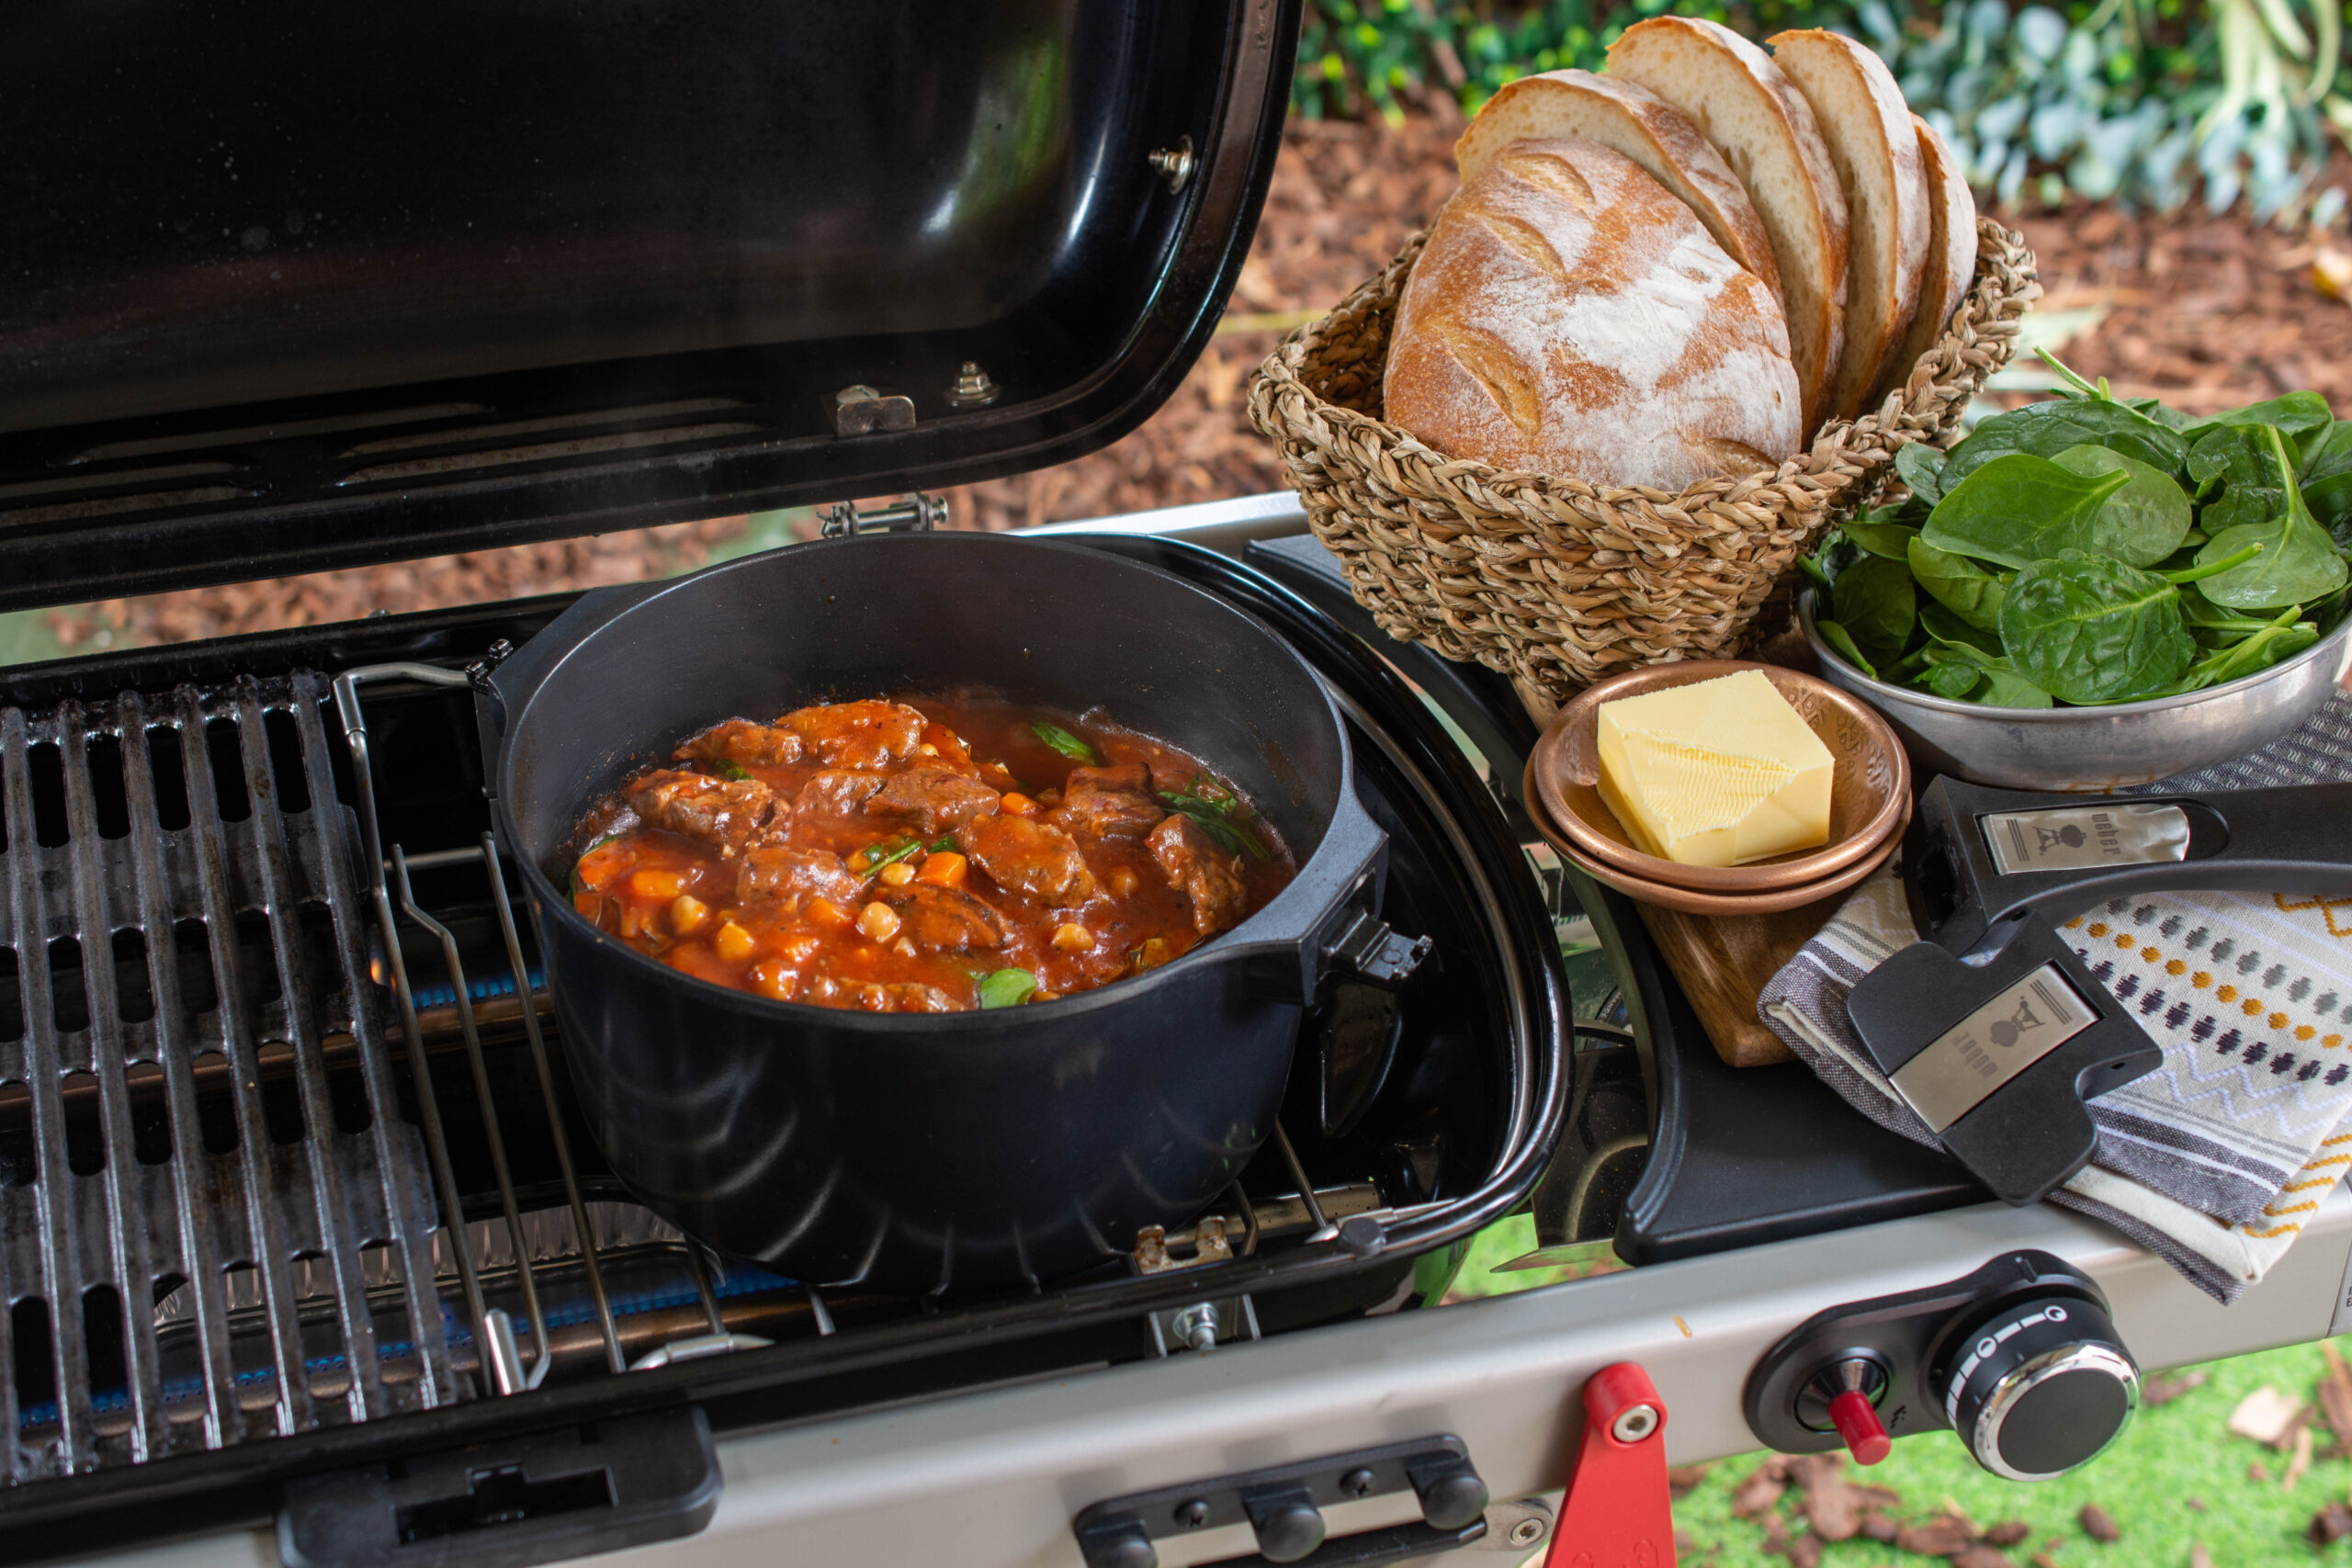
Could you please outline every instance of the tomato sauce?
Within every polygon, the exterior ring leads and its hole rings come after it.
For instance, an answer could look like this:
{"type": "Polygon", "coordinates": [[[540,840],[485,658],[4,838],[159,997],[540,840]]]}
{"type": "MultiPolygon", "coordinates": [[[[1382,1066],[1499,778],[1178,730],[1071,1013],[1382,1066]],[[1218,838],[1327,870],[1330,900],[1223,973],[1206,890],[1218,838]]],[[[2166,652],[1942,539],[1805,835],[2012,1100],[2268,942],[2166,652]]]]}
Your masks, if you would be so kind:
{"type": "Polygon", "coordinates": [[[948,1011],[1046,1000],[1100,986],[1169,962],[1261,908],[1295,874],[1295,862],[1271,826],[1201,759],[1119,726],[1099,708],[1079,718],[980,696],[858,701],[796,709],[770,724],[733,719],[683,742],[670,766],[645,771],[585,814],[571,887],[576,909],[623,941],[691,976],[780,999],[880,1011],[948,1011]]]}

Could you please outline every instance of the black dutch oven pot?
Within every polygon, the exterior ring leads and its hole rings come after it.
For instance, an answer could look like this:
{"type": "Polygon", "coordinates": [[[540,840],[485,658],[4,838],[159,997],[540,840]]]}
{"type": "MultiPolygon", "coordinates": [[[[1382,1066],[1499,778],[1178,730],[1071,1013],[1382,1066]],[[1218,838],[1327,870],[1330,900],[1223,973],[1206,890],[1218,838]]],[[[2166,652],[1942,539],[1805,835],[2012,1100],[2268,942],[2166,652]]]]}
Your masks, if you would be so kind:
{"type": "Polygon", "coordinates": [[[1166,572],[1080,547],[976,535],[873,536],[790,547],[663,584],[590,593],[493,673],[488,701],[498,829],[523,866],[573,1083],[595,1139],[616,1172],[649,1207],[719,1250],[808,1281],[917,1291],[1004,1284],[1077,1271],[1130,1249],[1140,1226],[1183,1222],[1228,1184],[1272,1133],[1298,1031],[1340,932],[1377,903],[1386,840],[1355,797],[1345,728],[1314,674],[1283,641],[1250,616],[1166,572]],[[1046,1004],[945,1015],[881,1015],[775,1001],[690,978],[632,949],[575,913],[566,894],[575,822],[589,803],[701,728],[729,716],[769,717],[804,703],[974,685],[1073,712],[1102,705],[1118,721],[1190,750],[1232,779],[1274,824],[1301,865],[1295,882],[1243,924],[1157,971],[1046,1004]]]}

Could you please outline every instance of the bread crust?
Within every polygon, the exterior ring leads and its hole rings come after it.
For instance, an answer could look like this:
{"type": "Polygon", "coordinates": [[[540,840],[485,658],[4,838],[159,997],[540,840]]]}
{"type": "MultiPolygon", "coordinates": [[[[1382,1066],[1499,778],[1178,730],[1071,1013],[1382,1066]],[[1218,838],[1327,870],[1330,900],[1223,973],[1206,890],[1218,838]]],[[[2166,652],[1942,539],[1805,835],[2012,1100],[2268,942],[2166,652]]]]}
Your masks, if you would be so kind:
{"type": "Polygon", "coordinates": [[[1912,116],[1928,189],[1931,223],[1930,239],[1923,269],[1919,302],[1910,325],[1890,356],[1871,396],[1873,403],[1906,383],[1917,361],[1936,345],[1973,281],[1979,240],[1973,197],[1948,144],[1927,120],[1912,116]]]}
{"type": "Polygon", "coordinates": [[[1685,202],[1731,257],[1763,280],[1778,298],[1781,290],[1779,269],[1764,223],[1730,165],[1687,115],[1640,85],[1574,68],[1529,75],[1508,84],[1487,103],[1454,144],[1454,155],[1461,178],[1467,181],[1513,141],[1574,136],[1595,141],[1629,157],[1685,202]]]}
{"type": "Polygon", "coordinates": [[[1817,28],[1781,32],[1770,39],[1777,62],[1811,103],[1839,176],[1850,219],[1846,333],[1837,374],[1831,382],[1830,412],[1849,419],[1860,412],[1905,333],[1917,307],[1931,231],[1929,195],[1911,113],[1889,68],[1869,47],[1834,31],[1817,28]]]}
{"type": "Polygon", "coordinates": [[[1517,141],[1474,175],[1442,210],[1402,293],[1385,375],[1385,416],[1444,456],[1609,486],[1639,485],[1664,491],[1776,467],[1799,449],[1801,397],[1778,297],[1717,245],[1688,207],[1627,156],[1587,140],[1517,141]]]}
{"type": "Polygon", "coordinates": [[[1700,18],[1660,16],[1629,28],[1608,50],[1609,73],[1641,84],[1687,114],[1740,176],[1772,241],[1787,309],[1792,353],[1805,391],[1804,429],[1811,433],[1826,416],[1828,392],[1843,350],[1849,258],[1849,220],[1842,188],[1811,105],[1765,51],[1726,27],[1700,18]],[[1708,114],[1689,69],[1693,54],[1746,79],[1752,90],[1744,96],[1769,117],[1770,132],[1791,159],[1803,189],[1802,199],[1776,203],[1760,186],[1751,164],[1758,149],[1708,114]]]}

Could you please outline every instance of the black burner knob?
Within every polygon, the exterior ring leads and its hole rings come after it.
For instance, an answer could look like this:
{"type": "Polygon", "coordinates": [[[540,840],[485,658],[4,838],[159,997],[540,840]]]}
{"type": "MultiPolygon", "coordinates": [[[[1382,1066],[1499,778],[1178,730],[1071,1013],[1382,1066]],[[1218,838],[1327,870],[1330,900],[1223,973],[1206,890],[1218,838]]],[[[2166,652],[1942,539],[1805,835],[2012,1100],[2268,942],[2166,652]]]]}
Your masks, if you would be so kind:
{"type": "Polygon", "coordinates": [[[1323,1544],[1327,1525],[1308,1493],[1298,1487],[1272,1492],[1254,1494],[1244,1497],[1244,1506],[1262,1556],[1273,1563],[1291,1563],[1308,1555],[1323,1544]]]}
{"type": "Polygon", "coordinates": [[[1959,1339],[1943,1354],[1937,1382],[1947,1417],[1976,1460],[1994,1473],[2019,1482],[2049,1479],[2084,1464],[2106,1449],[2125,1429],[2140,1401],[2138,1371],[2101,1307],[2077,1296],[2048,1296],[2011,1302],[1959,1339]]]}

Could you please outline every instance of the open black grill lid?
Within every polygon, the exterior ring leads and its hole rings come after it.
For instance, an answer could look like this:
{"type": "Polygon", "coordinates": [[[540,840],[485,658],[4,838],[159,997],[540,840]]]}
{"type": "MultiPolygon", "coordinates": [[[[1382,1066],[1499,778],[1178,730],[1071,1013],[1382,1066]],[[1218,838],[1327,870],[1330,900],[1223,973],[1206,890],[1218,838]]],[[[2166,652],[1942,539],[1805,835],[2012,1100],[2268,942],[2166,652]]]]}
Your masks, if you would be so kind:
{"type": "Polygon", "coordinates": [[[0,610],[281,574],[990,477],[1076,457],[1131,430],[1166,400],[1206,342],[1247,251],[1277,150],[1296,33],[1296,0],[781,6],[771,0],[428,0],[388,8],[226,0],[34,0],[0,15],[0,610]]]}

